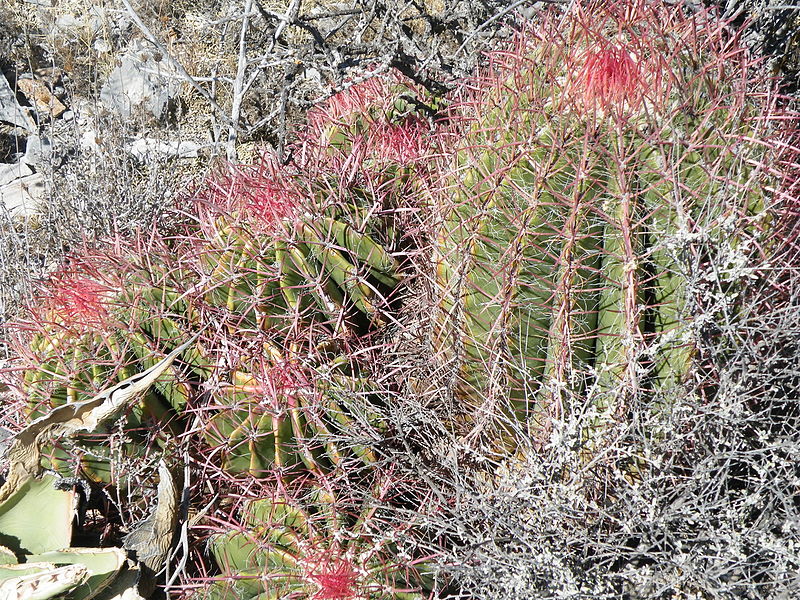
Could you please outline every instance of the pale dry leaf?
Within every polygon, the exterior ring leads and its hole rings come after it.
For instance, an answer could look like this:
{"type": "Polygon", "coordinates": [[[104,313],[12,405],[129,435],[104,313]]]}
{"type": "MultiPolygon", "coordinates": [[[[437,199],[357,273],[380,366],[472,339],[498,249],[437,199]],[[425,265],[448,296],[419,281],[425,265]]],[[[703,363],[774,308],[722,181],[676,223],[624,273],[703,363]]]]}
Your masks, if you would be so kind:
{"type": "Polygon", "coordinates": [[[0,489],[0,503],[11,496],[24,482],[38,474],[41,449],[47,440],[95,430],[98,425],[120,413],[123,408],[142,396],[164,372],[181,352],[197,339],[198,333],[156,364],[143,372],[130,377],[86,401],[65,404],[54,408],[46,414],[32,422],[18,434],[8,451],[9,470],[6,481],[0,489]]]}

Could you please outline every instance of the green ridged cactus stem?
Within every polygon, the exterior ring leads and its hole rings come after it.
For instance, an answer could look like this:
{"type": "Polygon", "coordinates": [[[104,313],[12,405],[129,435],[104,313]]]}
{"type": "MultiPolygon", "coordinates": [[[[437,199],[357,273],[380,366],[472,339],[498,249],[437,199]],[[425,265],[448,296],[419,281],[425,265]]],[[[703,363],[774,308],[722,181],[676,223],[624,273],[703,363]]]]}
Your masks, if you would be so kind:
{"type": "MultiPolygon", "coordinates": [[[[184,300],[176,300],[178,293],[171,287],[183,277],[178,272],[174,281],[158,278],[170,274],[165,262],[161,273],[155,272],[145,258],[170,256],[165,249],[152,246],[146,248],[134,245],[121,255],[110,254],[102,260],[95,257],[73,261],[73,266],[54,275],[44,296],[38,299],[28,322],[16,324],[18,335],[15,345],[20,350],[21,392],[26,396],[31,420],[46,413],[50,408],[79,401],[154,365],[162,352],[171,352],[190,336],[197,318],[184,300]]],[[[128,412],[123,428],[127,433],[127,440],[111,449],[107,442],[111,429],[105,426],[90,435],[75,436],[80,452],[69,451],[57,445],[47,451],[47,466],[69,477],[79,472],[97,483],[109,483],[112,478],[111,454],[130,461],[144,457],[149,440],[148,424],[161,422],[165,436],[180,434],[179,416],[185,409],[192,393],[179,365],[169,365],[166,378],[157,382],[128,412]]],[[[208,376],[208,366],[196,342],[181,353],[180,362],[189,366],[193,377],[208,376]]],[[[158,437],[156,441],[163,443],[166,438],[158,437]]]]}
{"type": "Polygon", "coordinates": [[[746,254],[767,242],[761,233],[770,213],[771,162],[780,150],[779,134],[768,130],[769,98],[745,93],[752,80],[746,61],[727,55],[723,31],[708,24],[691,35],[694,46],[688,51],[679,47],[691,23],[670,7],[636,3],[627,10],[614,3],[604,8],[571,11],[560,20],[549,16],[533,34],[520,37],[511,51],[493,56],[492,64],[449,111],[463,132],[453,147],[451,131],[443,141],[453,158],[440,192],[436,263],[440,305],[434,340],[442,358],[456,373],[453,392],[467,408],[471,438],[499,429],[501,436],[525,429],[540,448],[549,443],[556,423],[579,418],[582,424],[582,453],[591,462],[608,430],[625,421],[633,404],[669,412],[670,400],[684,394],[698,368],[694,355],[692,317],[685,309],[692,267],[723,247],[746,254]]]}
{"type": "MultiPolygon", "coordinates": [[[[33,302],[31,322],[20,325],[21,387],[33,418],[54,406],[71,402],[154,364],[154,352],[168,352],[203,327],[207,332],[180,356],[190,376],[181,379],[176,366],[133,408],[121,428],[125,442],[109,447],[109,430],[78,438],[79,449],[56,447],[48,451],[48,465],[68,476],[79,472],[98,483],[117,482],[120,460],[138,460],[148,455],[148,446],[183,434],[193,417],[194,399],[200,386],[210,391],[237,388],[237,378],[259,375],[244,364],[258,347],[264,350],[266,359],[288,364],[299,361],[310,369],[336,373],[309,402],[325,404],[327,415],[317,423],[291,426],[276,415],[287,409],[298,415],[298,407],[280,406],[268,418],[251,393],[244,418],[241,399],[222,392],[220,400],[232,406],[202,413],[214,425],[203,438],[213,442],[218,433],[255,436],[252,452],[240,447],[225,459],[234,472],[262,472],[272,466],[283,468],[297,450],[294,436],[315,437],[345,427],[349,418],[340,398],[352,396],[368,374],[368,362],[350,358],[353,344],[369,346],[389,321],[403,278],[400,262],[393,254],[395,233],[367,193],[372,184],[363,178],[349,186],[339,186],[338,174],[329,170],[329,155],[310,153],[305,171],[280,167],[267,156],[257,165],[232,167],[226,175],[208,183],[195,202],[193,220],[184,218],[180,235],[123,241],[73,258],[72,266],[55,274],[45,297],[33,302]],[[260,444],[272,434],[271,451],[260,444]],[[336,188],[339,195],[330,201],[327,191],[336,188]],[[251,465],[240,469],[245,454],[251,465]],[[252,423],[254,405],[258,423],[252,423]]],[[[339,149],[339,158],[350,152],[353,166],[370,161],[353,147],[339,149]]],[[[388,177],[373,173],[375,188],[385,184],[388,177]]],[[[367,450],[352,448],[368,461],[367,450]]],[[[329,456],[328,467],[341,459],[329,456]]],[[[302,451],[303,465],[312,463],[302,451]]],[[[305,415],[315,412],[305,405],[305,415]]]]}
{"type": "Polygon", "coordinates": [[[385,532],[386,524],[381,522],[374,507],[367,504],[353,514],[346,509],[342,497],[320,485],[310,490],[300,499],[282,495],[250,501],[244,506],[242,529],[212,535],[208,547],[222,573],[219,579],[193,597],[213,600],[291,597],[301,599],[366,598],[372,599],[419,600],[430,597],[433,581],[424,561],[399,552],[398,543],[403,537],[403,526],[385,532]]]}
{"type": "Polygon", "coordinates": [[[307,373],[300,366],[279,362],[267,368],[263,365],[255,370],[259,376],[243,371],[234,372],[231,383],[220,389],[217,400],[221,406],[203,427],[205,439],[214,452],[220,452],[223,458],[223,469],[233,475],[246,474],[253,477],[269,477],[276,467],[286,478],[306,472],[321,474],[339,468],[345,469],[375,463],[374,451],[358,444],[342,444],[346,432],[355,430],[355,412],[367,419],[372,415],[372,425],[379,431],[380,424],[369,404],[363,382],[335,370],[323,378],[321,372],[307,373]]]}

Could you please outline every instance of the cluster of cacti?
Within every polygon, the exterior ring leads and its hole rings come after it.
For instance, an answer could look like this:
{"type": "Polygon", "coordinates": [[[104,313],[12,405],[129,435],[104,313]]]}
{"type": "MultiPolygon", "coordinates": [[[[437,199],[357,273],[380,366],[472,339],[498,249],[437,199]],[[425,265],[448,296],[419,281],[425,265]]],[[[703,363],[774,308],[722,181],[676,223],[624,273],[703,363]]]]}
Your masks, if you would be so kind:
{"type": "MultiPolygon", "coordinates": [[[[397,262],[377,239],[381,238],[380,224],[370,217],[367,206],[360,206],[360,199],[353,197],[345,218],[335,206],[329,206],[320,214],[315,212],[312,219],[303,214],[303,210],[315,210],[309,200],[297,197],[291,213],[284,206],[288,199],[274,199],[280,192],[273,189],[253,197],[234,197],[234,203],[225,202],[208,210],[209,223],[202,226],[207,237],[196,251],[205,276],[209,279],[206,302],[213,306],[220,306],[240,315],[248,325],[263,328],[289,328],[297,318],[304,322],[313,321],[338,333],[342,329],[352,328],[364,333],[373,321],[381,321],[380,313],[387,310],[393,300],[392,293],[400,279],[397,262]],[[244,216],[255,221],[241,223],[244,216]],[[271,206],[282,207],[277,214],[271,206]]],[[[246,181],[266,177],[266,173],[248,174],[246,168],[243,173],[233,175],[229,184],[235,191],[239,177],[246,181]]]]}
{"type": "MultiPolygon", "coordinates": [[[[273,465],[283,467],[283,457],[298,436],[305,437],[305,430],[324,431],[349,418],[335,398],[359,385],[358,364],[345,351],[353,339],[365,339],[383,323],[401,278],[398,263],[377,240],[386,234],[354,197],[347,213],[330,205],[311,219],[302,212],[317,209],[311,200],[293,196],[288,184],[278,190],[274,184],[266,193],[237,196],[230,203],[218,186],[199,203],[198,219],[183,236],[168,240],[153,239],[133,244],[118,241],[110,253],[75,260],[70,270],[55,276],[32,321],[20,326],[25,359],[22,389],[28,398],[32,416],[121,379],[155,362],[153,352],[169,352],[190,334],[207,326],[207,331],[181,358],[190,369],[189,381],[180,376],[176,367],[131,411],[124,429],[127,441],[111,449],[102,433],[80,440],[84,452],[76,465],[74,454],[54,447],[49,463],[66,475],[79,471],[96,482],[112,481],[111,452],[129,459],[144,456],[150,443],[163,444],[165,436],[180,436],[191,416],[191,389],[203,384],[220,391],[225,407],[210,419],[206,440],[246,428],[254,406],[261,422],[255,429],[280,430],[277,454],[266,449],[252,460],[266,469],[273,465]],[[276,373],[283,365],[300,365],[294,373],[306,372],[301,394],[259,394],[250,388],[238,406],[235,389],[243,379],[259,377],[268,362],[276,373]],[[295,429],[283,429],[275,412],[292,411],[295,429]],[[337,414],[323,418],[316,414],[320,401],[337,414]],[[323,370],[328,381],[316,384],[312,371],[323,370]],[[260,360],[248,360],[253,345],[260,347],[260,360]],[[155,441],[150,434],[154,422],[160,423],[155,441]],[[241,353],[230,351],[232,336],[241,353]]],[[[226,180],[231,192],[249,178],[246,167],[226,180]]]]}
{"type": "MultiPolygon", "coordinates": [[[[76,472],[98,483],[126,484],[119,463],[156,453],[172,439],[221,478],[218,494],[244,495],[278,480],[278,493],[248,498],[239,527],[213,535],[207,545],[221,574],[198,597],[428,598],[434,586],[402,549],[411,527],[375,531],[376,508],[367,503],[350,515],[344,481],[351,466],[359,472],[359,485],[385,477],[390,461],[379,460],[398,444],[413,453],[404,433],[385,421],[386,407],[406,393],[431,398],[435,414],[448,414],[441,430],[455,433],[490,471],[498,455],[568,446],[579,469],[600,463],[629,481],[644,467],[637,449],[621,453],[620,463],[602,453],[619,439],[630,414],[668,415],[675,401],[698,391],[704,367],[696,352],[697,315],[688,310],[699,267],[718,263],[717,293],[724,301],[738,294],[734,262],[759,258],[785,190],[779,166],[788,143],[773,122],[772,97],[748,94],[749,68],[720,26],[704,21],[704,29],[677,9],[632,2],[592,10],[579,7],[525,31],[441,107],[398,79],[356,84],[310,115],[308,132],[295,147],[295,164],[281,167],[273,158],[221,173],[199,192],[177,235],[114,244],[56,277],[16,346],[22,357],[21,389],[28,399],[31,419],[154,365],[194,334],[199,334],[140,401],[132,406],[113,443],[97,430],[76,439],[77,448],[52,447],[45,464],[72,476],[76,472]],[[419,378],[411,366],[381,364],[406,342],[431,334],[424,356],[417,357],[437,378],[419,378]],[[404,313],[403,300],[427,296],[427,314],[404,313]],[[436,399],[456,409],[436,413],[436,399]]],[[[411,512],[430,499],[407,494],[396,504],[411,512]]],[[[439,509],[447,510],[461,500],[438,496],[439,509]]]]}
{"type": "Polygon", "coordinates": [[[421,600],[430,596],[432,578],[423,560],[398,560],[399,547],[403,545],[404,527],[381,522],[376,499],[367,499],[354,513],[346,500],[320,485],[304,491],[301,499],[281,495],[249,501],[242,509],[242,527],[212,535],[208,542],[209,549],[222,573],[218,580],[199,593],[198,597],[218,600],[239,598],[284,597],[319,599],[350,598],[390,598],[400,600],[421,600]]]}

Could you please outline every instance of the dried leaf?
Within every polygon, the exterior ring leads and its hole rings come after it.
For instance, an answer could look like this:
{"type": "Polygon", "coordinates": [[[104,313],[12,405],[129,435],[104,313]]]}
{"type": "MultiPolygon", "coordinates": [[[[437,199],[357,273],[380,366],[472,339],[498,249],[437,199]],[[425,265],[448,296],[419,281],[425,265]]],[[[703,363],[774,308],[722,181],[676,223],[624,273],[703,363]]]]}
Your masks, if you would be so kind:
{"type": "Polygon", "coordinates": [[[9,469],[6,481],[0,489],[0,503],[10,497],[24,482],[38,474],[41,449],[47,440],[72,435],[83,431],[90,432],[95,430],[98,425],[120,413],[123,408],[129,405],[146,393],[160,375],[171,365],[175,358],[197,338],[197,334],[178,347],[152,367],[123,381],[85,401],[65,404],[57,407],[32,422],[17,435],[7,454],[9,469]]]}

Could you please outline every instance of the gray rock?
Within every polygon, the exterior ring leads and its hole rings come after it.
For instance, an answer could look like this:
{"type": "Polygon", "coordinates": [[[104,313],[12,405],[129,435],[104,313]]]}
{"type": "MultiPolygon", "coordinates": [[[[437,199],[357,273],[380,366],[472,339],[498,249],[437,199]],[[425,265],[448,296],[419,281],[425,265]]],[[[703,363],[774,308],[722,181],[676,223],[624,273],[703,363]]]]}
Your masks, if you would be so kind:
{"type": "Polygon", "coordinates": [[[33,174],[33,170],[28,165],[22,162],[12,164],[4,163],[0,163],[0,187],[4,186],[16,180],[33,174]]]}
{"type": "Polygon", "coordinates": [[[78,32],[84,25],[84,21],[73,15],[74,14],[63,14],[57,17],[54,24],[56,29],[68,33],[78,32]]]}
{"type": "Polygon", "coordinates": [[[199,150],[205,146],[191,141],[164,141],[152,138],[140,138],[125,146],[126,151],[141,162],[148,162],[155,153],[178,158],[197,158],[199,150]]]}
{"type": "Polygon", "coordinates": [[[21,159],[21,161],[35,167],[49,163],[52,157],[53,148],[50,140],[37,134],[33,134],[27,138],[27,142],[25,155],[21,159]]]}
{"type": "Polygon", "coordinates": [[[100,153],[101,150],[99,134],[95,131],[90,129],[83,132],[80,141],[80,145],[84,150],[93,152],[94,153],[100,153]]]}
{"type": "Polygon", "coordinates": [[[6,78],[0,75],[0,120],[23,128],[29,131],[34,131],[34,123],[24,110],[18,103],[14,92],[11,88],[6,78]]]}
{"type": "Polygon", "coordinates": [[[141,42],[137,42],[121,59],[120,64],[111,74],[101,90],[100,98],[104,106],[125,118],[130,117],[139,106],[157,118],[161,117],[169,101],[179,93],[181,88],[181,80],[175,76],[176,71],[171,61],[156,51],[150,49],[141,42]]]}
{"type": "Polygon", "coordinates": [[[0,427],[0,460],[3,460],[8,448],[12,442],[14,437],[14,433],[10,430],[4,427],[0,427]]]}
{"type": "Polygon", "coordinates": [[[45,187],[45,183],[41,174],[32,174],[27,176],[20,178],[0,187],[0,210],[5,210],[13,216],[31,216],[34,212],[39,199],[44,195],[45,187]]]}
{"type": "Polygon", "coordinates": [[[107,40],[103,38],[98,38],[93,44],[93,48],[98,52],[102,54],[108,53],[112,51],[112,46],[107,40]]]}

